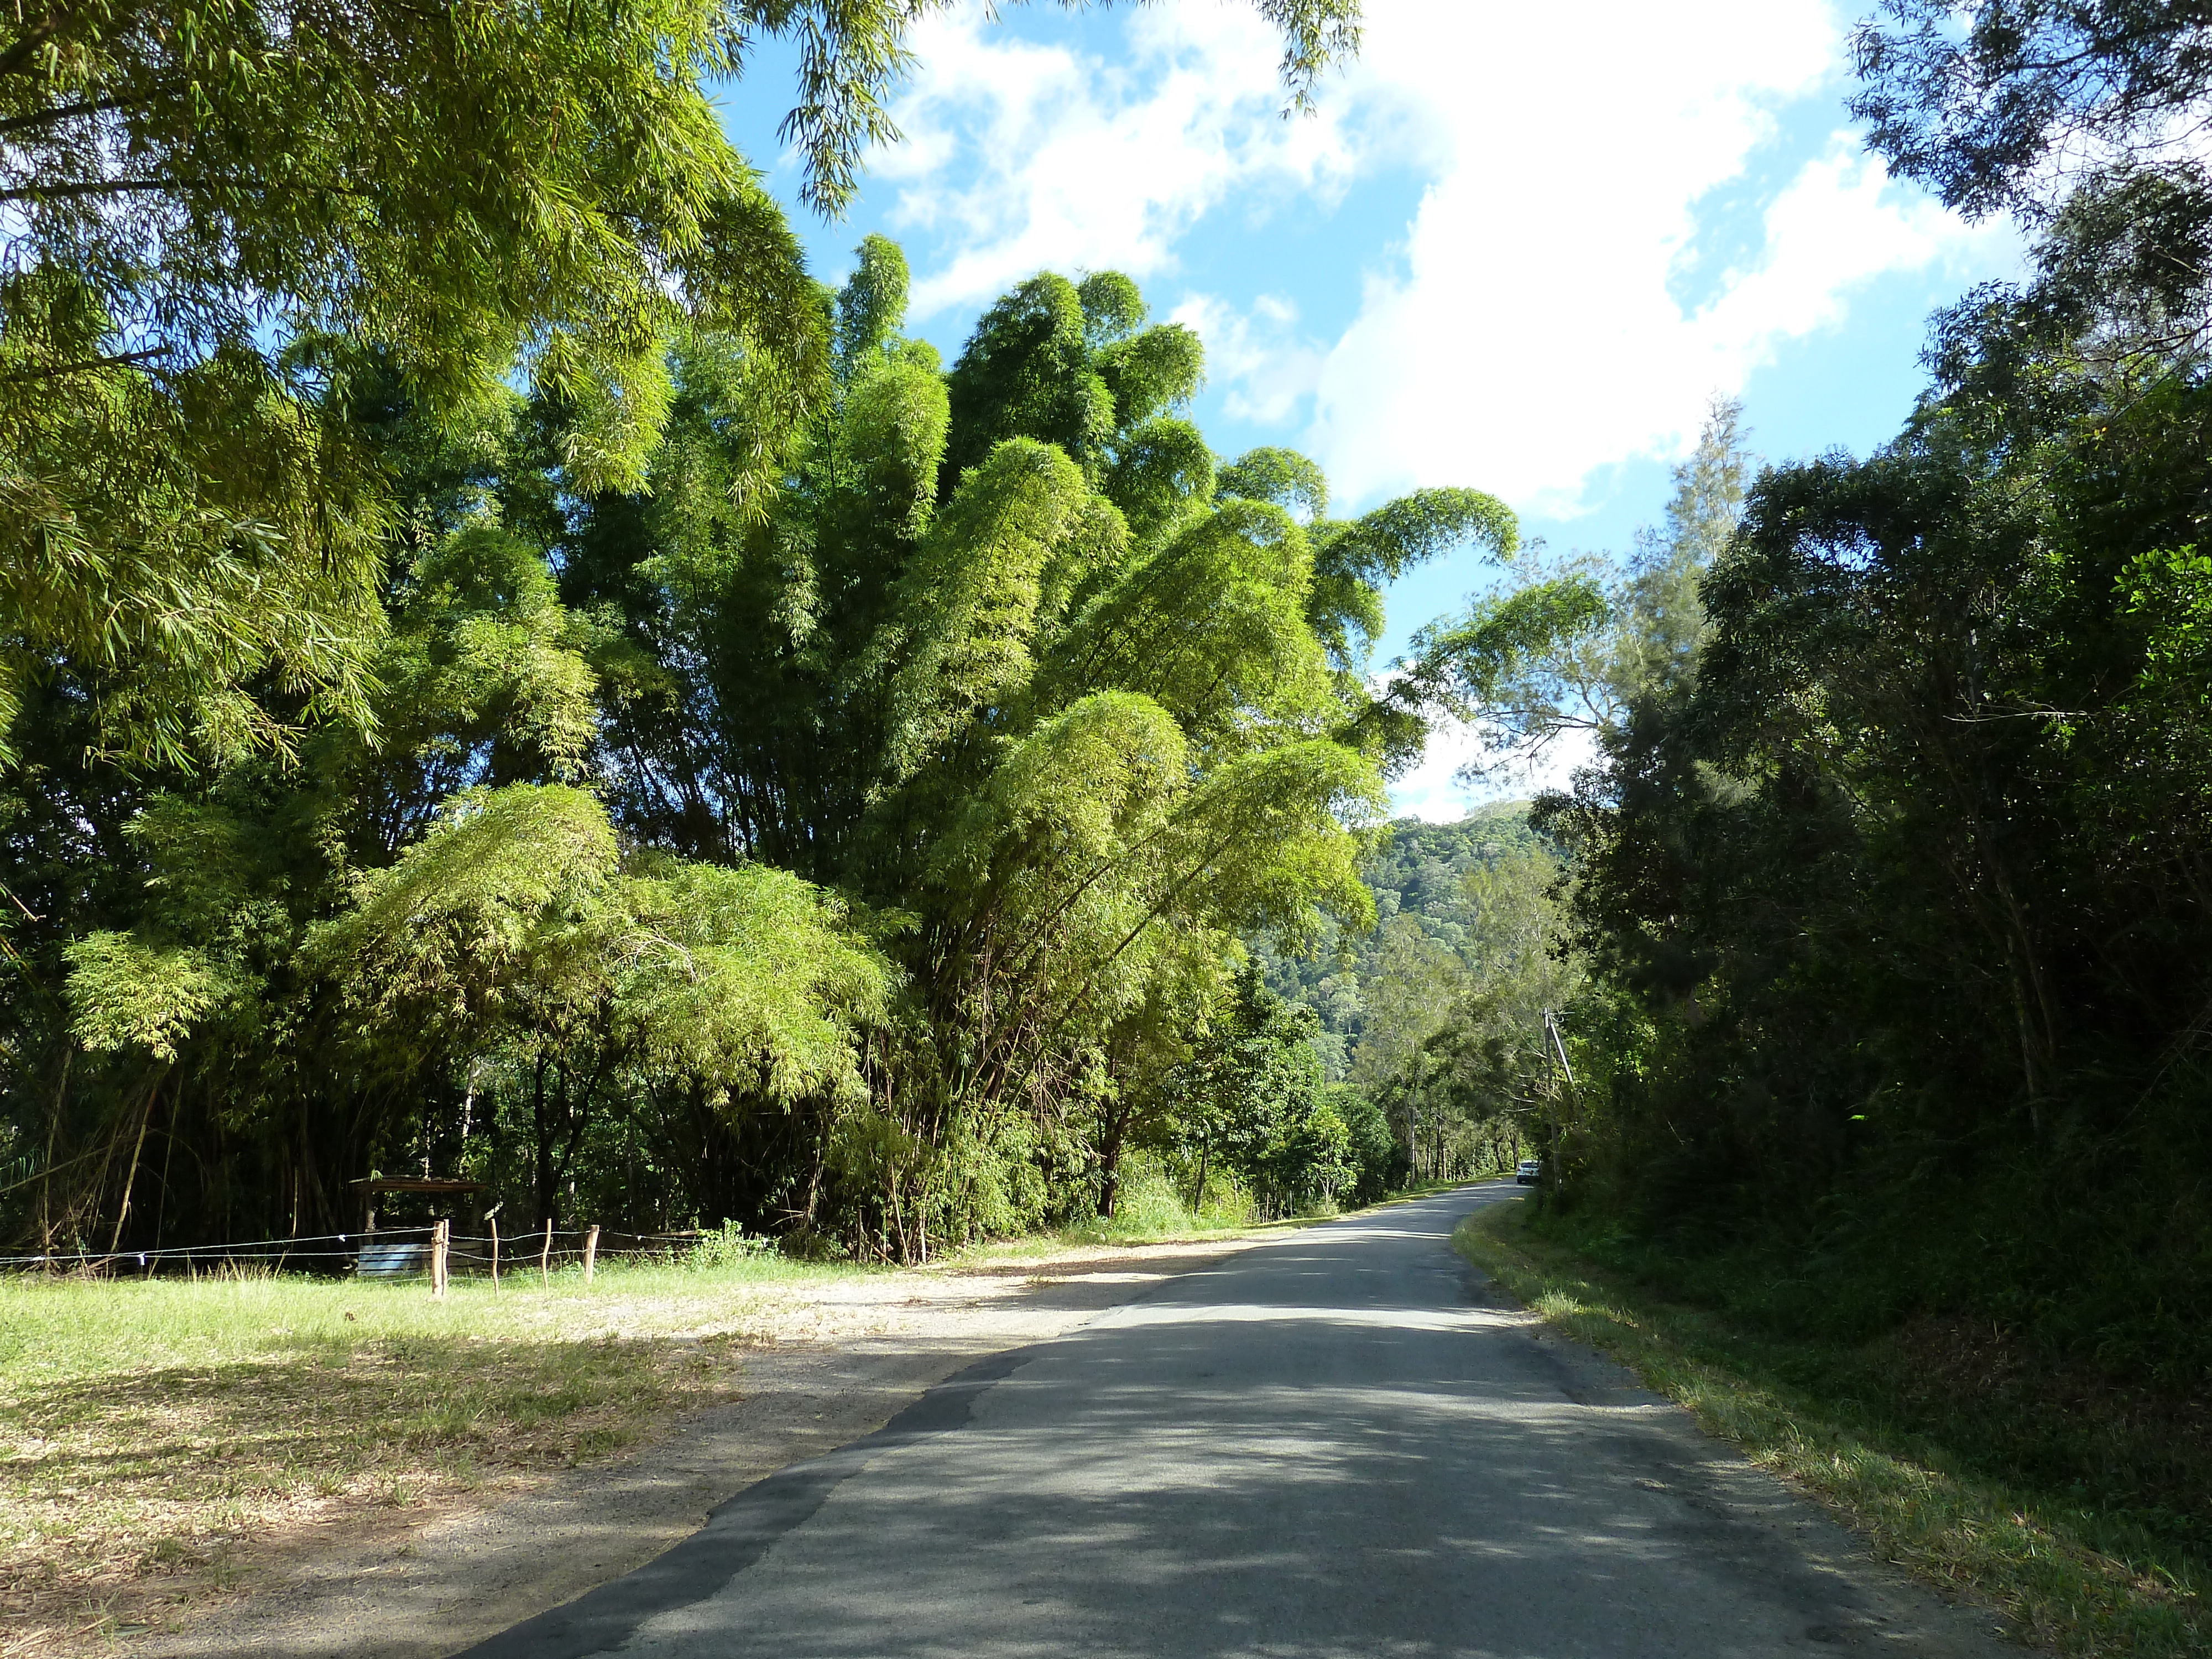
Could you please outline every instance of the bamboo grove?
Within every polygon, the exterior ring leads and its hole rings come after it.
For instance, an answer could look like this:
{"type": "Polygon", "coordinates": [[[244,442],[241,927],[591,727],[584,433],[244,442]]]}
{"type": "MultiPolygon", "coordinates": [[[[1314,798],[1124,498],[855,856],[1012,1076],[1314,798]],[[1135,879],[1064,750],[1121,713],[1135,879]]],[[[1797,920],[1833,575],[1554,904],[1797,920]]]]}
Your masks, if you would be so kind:
{"type": "MultiPolygon", "coordinates": [[[[12,847],[11,1149],[36,1171],[9,1195],[38,1237],[121,1246],[135,1239],[343,1225],[349,1178],[413,1165],[494,1176],[533,1213],[741,1220],[901,1255],[1107,1206],[1131,1132],[1166,1145],[1237,1091],[1192,1071],[1210,1030],[1234,1021],[1243,938],[1299,941],[1330,911],[1361,917],[1358,835],[1418,726],[1370,696],[1363,668],[1389,575],[1469,539],[1509,552],[1510,516],[1474,492],[1431,491],[1337,522],[1310,463],[1273,451],[1224,467],[1177,415],[1203,369],[1194,336],[1145,320],[1135,285],[1115,275],[1035,278],[992,307],[951,372],[899,331],[907,276],[897,249],[871,240],[850,282],[818,301],[828,384],[801,420],[779,422],[777,377],[738,334],[686,325],[670,345],[666,416],[629,489],[573,462],[573,411],[556,395],[496,387],[434,422],[373,356],[325,370],[319,419],[342,422],[387,489],[375,626],[353,719],[290,714],[285,744],[195,770],[109,757],[85,738],[106,688],[56,672],[30,678],[12,847]]],[[[1289,1204],[1323,1198],[1356,1179],[1349,1128],[1312,1081],[1257,1091],[1224,1134],[1289,1204]]]]}

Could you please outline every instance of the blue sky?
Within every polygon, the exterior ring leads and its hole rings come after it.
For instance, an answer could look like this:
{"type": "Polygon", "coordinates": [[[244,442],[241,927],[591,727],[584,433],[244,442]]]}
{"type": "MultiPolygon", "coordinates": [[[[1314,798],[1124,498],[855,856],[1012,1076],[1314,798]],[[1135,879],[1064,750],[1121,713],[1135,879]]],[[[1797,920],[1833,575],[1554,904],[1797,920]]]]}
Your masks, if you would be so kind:
{"type": "MultiPolygon", "coordinates": [[[[1620,550],[1656,514],[1712,395],[1741,397],[1756,448],[1769,459],[1870,447],[1894,432],[1918,389],[1926,315],[1975,283],[2015,270],[2019,242],[2008,225],[1965,225],[1862,154],[1844,116],[1850,12],[1819,0],[1716,0],[1668,9],[1632,3],[1532,9],[1464,0],[1368,0],[1363,54],[1322,85],[1316,115],[1283,119],[1273,36],[1242,0],[1170,0],[1072,14],[1051,4],[1008,8],[994,23],[970,2],[926,20],[912,37],[920,61],[893,106],[906,140],[871,157],[858,204],[842,222],[793,213],[820,274],[836,280],[861,234],[880,230],[905,246],[916,280],[911,327],[951,356],[990,299],[1035,270],[1126,269],[1161,316],[1188,322],[1206,338],[1211,378],[1195,413],[1219,453],[1272,442],[1302,448],[1329,469],[1342,512],[1418,485],[1468,483],[1504,497],[1553,548],[1620,550]]],[[[724,103],[732,135],[788,201],[799,175],[775,138],[791,82],[789,56],[771,42],[724,103]]],[[[1386,660],[1410,631],[1498,578],[1470,557],[1413,572],[1393,590],[1386,660]]],[[[1453,780],[1471,740],[1449,733],[1396,793],[1400,810],[1449,818],[1488,792],[1453,780]]]]}

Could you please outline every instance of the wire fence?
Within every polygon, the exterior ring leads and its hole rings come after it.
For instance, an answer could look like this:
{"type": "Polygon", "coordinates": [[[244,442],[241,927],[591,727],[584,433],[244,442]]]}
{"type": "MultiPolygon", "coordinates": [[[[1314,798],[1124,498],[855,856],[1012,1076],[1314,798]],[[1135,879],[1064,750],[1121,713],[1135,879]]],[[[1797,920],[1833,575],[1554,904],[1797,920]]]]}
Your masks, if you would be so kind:
{"type": "Polygon", "coordinates": [[[313,1276],[401,1279],[438,1276],[499,1278],[520,1272],[549,1278],[556,1271],[611,1260],[679,1261],[692,1255],[703,1235],[696,1230],[640,1234],[611,1228],[538,1229],[502,1237],[494,1231],[477,1236],[453,1233],[448,1223],[312,1236],[139,1249],[45,1251],[0,1255],[0,1274],[44,1274],[82,1277],[205,1277],[295,1272],[313,1276]]]}
{"type": "Polygon", "coordinates": [[[447,1253],[447,1272],[453,1276],[504,1276],[514,1273],[549,1273],[592,1260],[677,1261],[689,1257],[702,1236],[698,1231],[638,1235],[609,1228],[566,1230],[541,1228],[509,1235],[448,1235],[447,1253]]]}

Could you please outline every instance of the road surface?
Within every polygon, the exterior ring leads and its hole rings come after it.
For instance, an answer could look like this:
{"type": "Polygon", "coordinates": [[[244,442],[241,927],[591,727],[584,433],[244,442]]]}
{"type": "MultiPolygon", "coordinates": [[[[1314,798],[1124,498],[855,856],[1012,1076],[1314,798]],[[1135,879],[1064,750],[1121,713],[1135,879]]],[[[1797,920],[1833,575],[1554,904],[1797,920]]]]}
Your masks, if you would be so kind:
{"type": "Polygon", "coordinates": [[[722,1505],[699,1534],[646,1567],[469,1650],[469,1659],[1747,1659],[1856,1651],[1934,1659],[2019,1659],[1984,1613],[1948,1605],[1872,1561],[1855,1540],[1593,1352],[1557,1339],[1484,1281],[1448,1243],[1460,1218],[1516,1191],[1487,1184],[1296,1231],[1178,1279],[1059,1340],[984,1360],[932,1390],[876,1435],[775,1475],[722,1505]]]}

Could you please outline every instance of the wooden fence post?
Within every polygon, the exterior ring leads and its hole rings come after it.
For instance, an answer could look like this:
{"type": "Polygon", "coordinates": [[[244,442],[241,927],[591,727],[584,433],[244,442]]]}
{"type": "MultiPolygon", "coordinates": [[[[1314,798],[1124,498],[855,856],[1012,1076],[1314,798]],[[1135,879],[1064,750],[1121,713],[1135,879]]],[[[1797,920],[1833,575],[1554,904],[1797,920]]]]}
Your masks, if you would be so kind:
{"type": "Polygon", "coordinates": [[[593,1277],[596,1251],[600,1232],[600,1226],[596,1223],[588,1229],[584,1247],[583,1261],[583,1276],[586,1285],[591,1285],[593,1277]]]}
{"type": "Polygon", "coordinates": [[[495,1215],[488,1218],[490,1250],[489,1254],[491,1286],[495,1291],[498,1286],[499,1266],[499,1236],[495,1215]]]}
{"type": "Polygon", "coordinates": [[[549,1217],[544,1224],[544,1242],[541,1249],[541,1277],[543,1288],[550,1289],[550,1255],[553,1236],[553,1220],[549,1217]]]}
{"type": "Polygon", "coordinates": [[[446,1293],[447,1277],[447,1255],[450,1221],[440,1220],[435,1224],[431,1243],[431,1264],[432,1293],[434,1299],[442,1299],[446,1293]]]}

